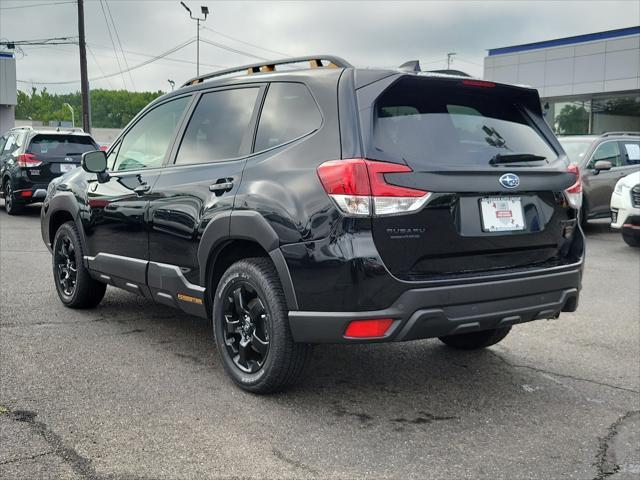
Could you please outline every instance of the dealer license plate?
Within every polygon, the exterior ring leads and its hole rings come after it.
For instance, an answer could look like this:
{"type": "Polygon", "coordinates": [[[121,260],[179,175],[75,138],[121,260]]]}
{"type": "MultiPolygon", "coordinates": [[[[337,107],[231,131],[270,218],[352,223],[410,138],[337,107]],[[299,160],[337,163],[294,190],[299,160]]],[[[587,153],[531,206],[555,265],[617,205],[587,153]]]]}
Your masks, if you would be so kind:
{"type": "Polygon", "coordinates": [[[74,164],[60,164],[60,169],[61,173],[65,173],[70,171],[76,168],[78,166],[74,164]]]}
{"type": "Polygon", "coordinates": [[[517,231],[525,229],[525,225],[521,199],[520,197],[487,197],[480,200],[483,231],[488,232],[517,231]]]}

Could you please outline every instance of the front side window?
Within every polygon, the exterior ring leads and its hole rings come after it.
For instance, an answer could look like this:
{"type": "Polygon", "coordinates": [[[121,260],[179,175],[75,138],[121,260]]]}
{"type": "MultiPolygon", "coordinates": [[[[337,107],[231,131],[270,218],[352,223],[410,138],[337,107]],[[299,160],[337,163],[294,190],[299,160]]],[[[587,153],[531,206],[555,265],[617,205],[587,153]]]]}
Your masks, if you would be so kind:
{"type": "Polygon", "coordinates": [[[244,88],[240,89],[216,91],[207,93],[202,96],[190,120],[179,148],[175,164],[192,164],[212,162],[241,156],[249,152],[251,133],[249,129],[258,94],[260,88],[244,88]]]}
{"type": "Polygon", "coordinates": [[[306,86],[298,83],[272,83],[269,88],[261,114],[256,138],[255,151],[260,151],[284,144],[318,129],[322,122],[322,117],[314,100],[306,86]]]}
{"type": "Polygon", "coordinates": [[[161,167],[177,126],[191,97],[182,97],[165,103],[153,109],[147,113],[125,134],[118,151],[113,171],[122,171],[161,167]]]}
{"type": "Polygon", "coordinates": [[[607,161],[611,162],[612,166],[615,167],[621,166],[621,157],[619,148],[618,143],[614,141],[606,142],[598,146],[593,155],[588,168],[594,168],[596,162],[601,161],[607,161]]]}

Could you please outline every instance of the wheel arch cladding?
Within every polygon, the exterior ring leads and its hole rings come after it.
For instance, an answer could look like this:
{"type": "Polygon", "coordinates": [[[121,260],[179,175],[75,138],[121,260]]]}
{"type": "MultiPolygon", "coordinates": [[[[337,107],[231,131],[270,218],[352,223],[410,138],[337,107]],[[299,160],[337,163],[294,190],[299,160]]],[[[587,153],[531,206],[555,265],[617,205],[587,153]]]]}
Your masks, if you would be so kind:
{"type": "Polygon", "coordinates": [[[200,284],[207,287],[212,295],[223,272],[230,264],[231,260],[236,261],[242,258],[261,256],[270,258],[274,265],[279,276],[285,295],[289,310],[297,310],[298,306],[290,274],[283,256],[279,248],[279,238],[275,231],[264,217],[260,213],[253,211],[234,211],[232,212],[222,212],[214,217],[209,222],[203,233],[198,250],[198,262],[200,266],[200,284]]]}

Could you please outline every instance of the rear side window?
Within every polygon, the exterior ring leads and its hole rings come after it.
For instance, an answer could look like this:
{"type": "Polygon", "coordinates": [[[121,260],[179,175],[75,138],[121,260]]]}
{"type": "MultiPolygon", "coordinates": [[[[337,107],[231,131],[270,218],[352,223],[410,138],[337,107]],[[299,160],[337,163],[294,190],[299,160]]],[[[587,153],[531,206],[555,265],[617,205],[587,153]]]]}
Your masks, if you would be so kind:
{"type": "Polygon", "coordinates": [[[517,104],[517,100],[503,93],[499,94],[488,88],[461,86],[455,82],[415,78],[403,78],[388,89],[376,100],[374,107],[374,118],[373,155],[381,159],[403,162],[419,167],[436,168],[443,166],[489,166],[489,160],[497,154],[503,155],[524,153],[544,157],[549,161],[555,160],[558,156],[532,124],[523,107],[517,104]]]}
{"type": "Polygon", "coordinates": [[[98,148],[92,139],[88,136],[72,135],[62,135],[58,134],[54,135],[38,134],[31,140],[28,152],[43,157],[54,157],[76,155],[95,150],[98,148]]]}
{"type": "Polygon", "coordinates": [[[255,151],[261,151],[284,144],[318,129],[322,122],[322,117],[314,100],[306,86],[298,83],[271,83],[261,114],[256,138],[255,151]]]}
{"type": "Polygon", "coordinates": [[[259,88],[245,88],[241,89],[216,91],[204,94],[201,98],[190,120],[181,143],[176,160],[176,164],[190,164],[203,163],[235,158],[249,153],[251,134],[249,128],[258,95],[259,88]]]}
{"type": "Polygon", "coordinates": [[[626,158],[628,164],[640,164],[640,142],[628,142],[626,141],[621,143],[623,145],[626,158]]]}

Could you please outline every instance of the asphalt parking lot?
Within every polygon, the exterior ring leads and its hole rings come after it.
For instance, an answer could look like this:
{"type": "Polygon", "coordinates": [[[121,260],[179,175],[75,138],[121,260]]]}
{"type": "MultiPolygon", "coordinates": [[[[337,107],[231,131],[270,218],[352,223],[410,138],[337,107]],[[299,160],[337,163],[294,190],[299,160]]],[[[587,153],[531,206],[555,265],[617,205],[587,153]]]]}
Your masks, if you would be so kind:
{"type": "Polygon", "coordinates": [[[483,352],[452,352],[436,340],[390,345],[346,347],[319,346],[301,385],[286,394],[260,397],[241,392],[226,378],[215,352],[209,323],[110,287],[102,304],[93,311],[75,311],[64,308],[58,300],[51,277],[50,256],[39,236],[39,208],[31,208],[25,217],[10,217],[0,212],[0,478],[176,479],[189,478],[350,478],[635,479],[640,478],[640,250],[629,248],[604,222],[588,227],[588,256],[580,307],[576,314],[563,314],[560,320],[535,322],[516,327],[504,342],[483,352]]]}

